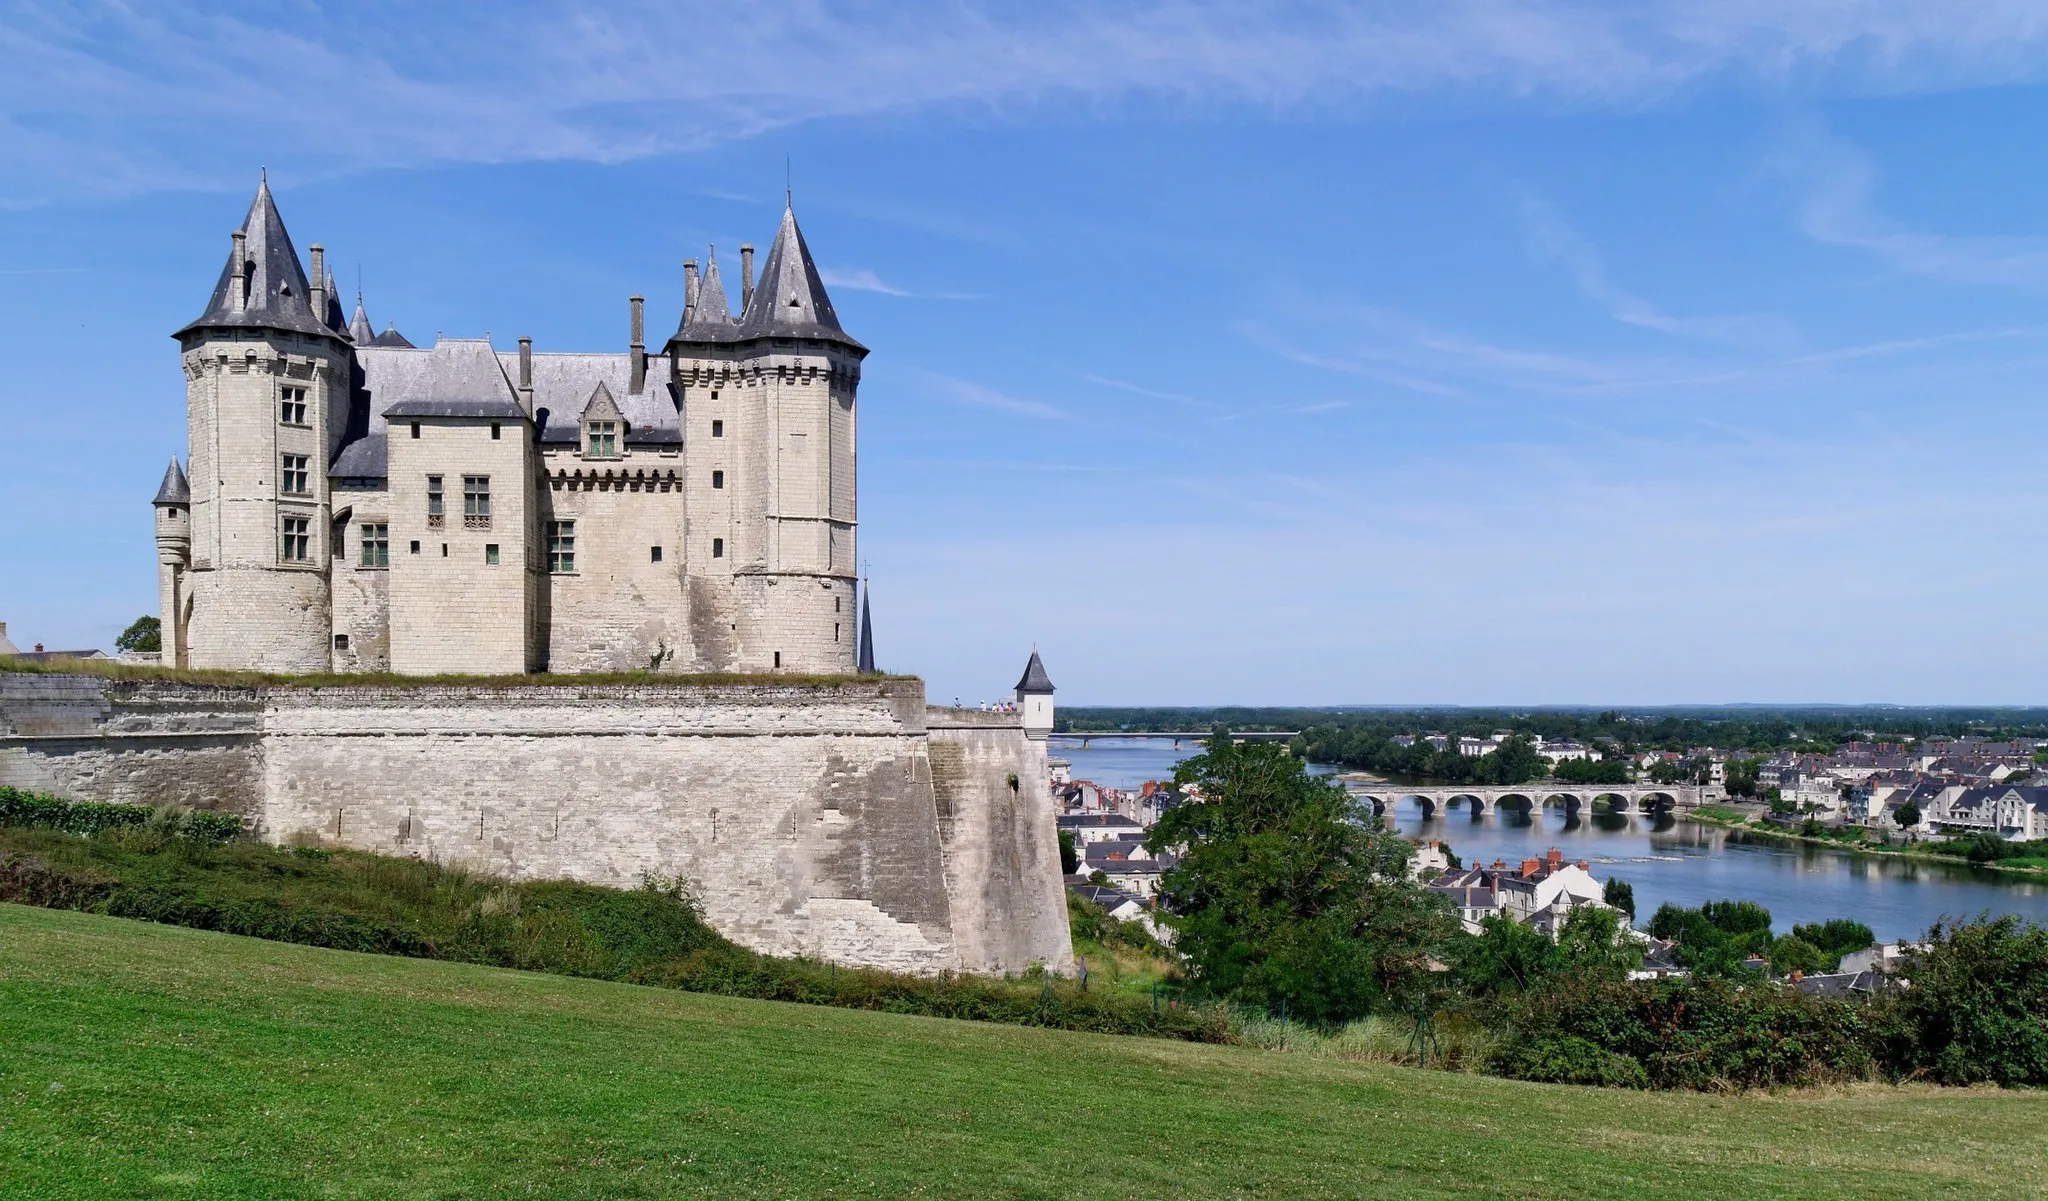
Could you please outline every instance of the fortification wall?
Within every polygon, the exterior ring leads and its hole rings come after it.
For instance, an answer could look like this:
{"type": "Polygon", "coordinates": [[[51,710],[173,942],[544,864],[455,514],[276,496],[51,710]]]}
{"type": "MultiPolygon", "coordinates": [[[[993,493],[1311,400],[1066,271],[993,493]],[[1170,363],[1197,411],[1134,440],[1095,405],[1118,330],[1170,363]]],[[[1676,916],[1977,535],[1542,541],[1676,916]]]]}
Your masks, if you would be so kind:
{"type": "Polygon", "coordinates": [[[929,729],[920,681],[888,680],[819,687],[698,685],[481,687],[420,686],[236,689],[0,673],[0,781],[84,799],[180,803],[244,813],[270,841],[303,841],[472,864],[516,879],[565,878],[629,887],[647,875],[688,879],[720,932],[757,950],[911,971],[1017,972],[1037,960],[1064,971],[1070,956],[1042,748],[992,715],[944,719],[929,729]]]}

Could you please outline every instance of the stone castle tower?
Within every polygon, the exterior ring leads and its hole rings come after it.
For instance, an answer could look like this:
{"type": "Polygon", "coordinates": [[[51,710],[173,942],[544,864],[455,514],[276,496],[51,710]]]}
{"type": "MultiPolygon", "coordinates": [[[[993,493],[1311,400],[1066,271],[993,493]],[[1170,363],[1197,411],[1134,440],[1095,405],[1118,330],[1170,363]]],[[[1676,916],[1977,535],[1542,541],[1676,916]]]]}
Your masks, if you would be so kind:
{"type": "Polygon", "coordinates": [[[650,355],[641,297],[630,298],[630,341],[624,353],[537,353],[528,337],[507,353],[482,340],[448,339],[417,348],[391,327],[374,335],[361,302],[346,320],[318,244],[303,268],[265,182],[259,189],[202,316],[177,332],[187,386],[189,468],[172,461],[155,499],[165,660],[179,665],[289,672],[505,673],[628,670],[848,673],[855,669],[856,393],[866,348],[843,331],[791,210],[786,209],[756,286],[752,246],[742,247],[741,303],[735,316],[714,258],[685,264],[685,308],[674,336],[650,355]]]}

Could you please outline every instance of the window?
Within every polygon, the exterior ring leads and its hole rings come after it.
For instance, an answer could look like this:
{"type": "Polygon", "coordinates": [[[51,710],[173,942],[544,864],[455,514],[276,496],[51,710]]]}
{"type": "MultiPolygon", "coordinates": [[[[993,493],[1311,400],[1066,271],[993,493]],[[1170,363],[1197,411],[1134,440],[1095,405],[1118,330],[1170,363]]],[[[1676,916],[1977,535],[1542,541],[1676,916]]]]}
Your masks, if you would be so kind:
{"type": "Polygon", "coordinates": [[[415,555],[420,554],[421,548],[421,543],[417,540],[411,540],[409,546],[409,553],[415,555]]]}
{"type": "Polygon", "coordinates": [[[723,489],[724,485],[724,471],[715,469],[712,473],[712,487],[715,489],[723,489]]]}
{"type": "Polygon", "coordinates": [[[430,529],[442,527],[444,515],[443,476],[430,474],[427,478],[427,524],[430,529]]]}
{"type": "Polygon", "coordinates": [[[834,629],[834,640],[836,644],[839,640],[840,642],[841,632],[841,623],[835,622],[834,629]]]}
{"type": "Polygon", "coordinates": [[[776,651],[773,658],[773,664],[776,669],[782,668],[782,652],[776,651]]]}
{"type": "Polygon", "coordinates": [[[711,423],[711,436],[714,438],[723,438],[723,424],[722,420],[714,419],[711,423]]]}
{"type": "Polygon", "coordinates": [[[840,613],[841,611],[841,598],[835,595],[834,600],[835,614],[840,613]]]}
{"type": "Polygon", "coordinates": [[[333,641],[334,649],[338,651],[346,651],[349,647],[349,635],[338,633],[333,636],[333,641]]]}
{"type": "Polygon", "coordinates": [[[710,398],[714,400],[719,399],[719,390],[713,389],[710,393],[710,398]]]}
{"type": "Polygon", "coordinates": [[[289,563],[303,563],[310,560],[310,518],[287,516],[281,519],[282,535],[280,553],[282,561],[289,563]]]}
{"type": "Polygon", "coordinates": [[[712,558],[723,558],[725,549],[724,543],[722,538],[714,538],[712,541],[712,558]]]}
{"type": "Polygon", "coordinates": [[[417,421],[410,422],[410,437],[415,440],[421,438],[421,423],[417,421]]]}
{"type": "Polygon", "coordinates": [[[556,574],[570,574],[575,572],[574,520],[548,522],[547,530],[548,564],[550,572],[556,574]]]}
{"type": "Polygon", "coordinates": [[[389,547],[388,524],[365,524],[359,526],[361,555],[360,565],[367,568],[383,568],[389,566],[389,547]]]}
{"type": "Polygon", "coordinates": [[[650,548],[651,554],[650,561],[653,563],[659,563],[663,561],[663,548],[657,545],[650,548]]]}
{"type": "Polygon", "coordinates": [[[493,422],[490,427],[492,440],[501,440],[501,425],[497,422],[493,422]]]}
{"type": "Polygon", "coordinates": [[[587,457],[596,458],[617,458],[617,440],[616,423],[607,421],[589,423],[587,457]]]}
{"type": "Polygon", "coordinates": [[[286,494],[295,495],[310,495],[308,464],[308,457],[301,455],[283,455],[280,479],[281,491],[286,494]]]}
{"type": "Polygon", "coordinates": [[[485,544],[485,564],[490,565],[498,565],[500,561],[499,544],[485,544]]]}
{"type": "Polygon", "coordinates": [[[490,488],[488,476],[464,476],[464,528],[481,529],[490,529],[490,488]]]}
{"type": "Polygon", "coordinates": [[[280,422],[287,425],[303,426],[307,424],[306,389],[301,387],[284,387],[281,391],[280,422]]]}

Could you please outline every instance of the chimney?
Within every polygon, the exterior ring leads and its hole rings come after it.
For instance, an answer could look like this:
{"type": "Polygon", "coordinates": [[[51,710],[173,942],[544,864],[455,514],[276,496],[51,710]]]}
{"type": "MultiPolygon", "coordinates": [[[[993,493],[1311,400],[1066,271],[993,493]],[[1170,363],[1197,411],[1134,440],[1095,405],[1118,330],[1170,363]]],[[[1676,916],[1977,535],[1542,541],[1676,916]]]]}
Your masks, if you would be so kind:
{"type": "Polygon", "coordinates": [[[311,258],[311,269],[310,292],[308,298],[309,305],[316,320],[324,324],[326,317],[326,299],[324,247],[316,243],[309,247],[311,258]]]}
{"type": "Polygon", "coordinates": [[[1560,849],[1554,847],[1549,849],[1547,857],[1550,869],[1554,871],[1559,869],[1562,864],[1562,855],[1560,849]]]}
{"type": "Polygon", "coordinates": [[[519,353],[519,365],[518,390],[521,404],[530,418],[533,414],[532,349],[532,340],[530,336],[523,336],[518,339],[519,353]]]}
{"type": "Polygon", "coordinates": [[[646,360],[644,338],[644,297],[634,294],[630,297],[631,317],[631,378],[629,388],[630,394],[639,395],[644,389],[646,360]]]}
{"type": "Polygon", "coordinates": [[[246,235],[244,231],[236,230],[231,234],[232,244],[230,263],[230,284],[229,307],[232,312],[243,312],[247,306],[247,280],[246,235]]]}
{"type": "Polygon", "coordinates": [[[1532,858],[1522,860],[1519,875],[1525,878],[1535,875],[1541,866],[1541,860],[1532,858]]]}
{"type": "Polygon", "coordinates": [[[750,304],[754,288],[753,258],[755,250],[751,244],[743,244],[741,248],[742,268],[742,308],[743,314],[750,304]]]}
{"type": "Polygon", "coordinates": [[[683,265],[685,280],[685,305],[683,321],[686,326],[692,319],[698,302],[699,283],[696,259],[686,259],[683,265]]]}

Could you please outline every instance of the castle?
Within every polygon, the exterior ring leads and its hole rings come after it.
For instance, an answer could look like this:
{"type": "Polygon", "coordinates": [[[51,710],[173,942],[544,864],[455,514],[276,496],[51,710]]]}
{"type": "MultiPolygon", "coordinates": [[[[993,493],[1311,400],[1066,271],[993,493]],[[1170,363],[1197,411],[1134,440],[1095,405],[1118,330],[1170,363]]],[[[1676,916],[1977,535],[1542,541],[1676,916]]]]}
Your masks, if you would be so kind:
{"type": "Polygon", "coordinates": [[[675,333],[653,354],[644,343],[644,299],[630,298],[631,340],[625,353],[536,352],[529,337],[502,353],[486,339],[442,338],[418,348],[392,328],[374,334],[360,299],[347,320],[319,243],[303,268],[265,181],[259,188],[203,313],[178,331],[188,407],[189,471],[173,459],[155,499],[164,663],[280,672],[513,673],[627,670],[840,674],[873,667],[856,657],[856,396],[865,348],[842,329],[790,208],[755,278],[753,247],[743,245],[740,305],[735,317],[715,257],[684,263],[686,303],[675,333]]]}

